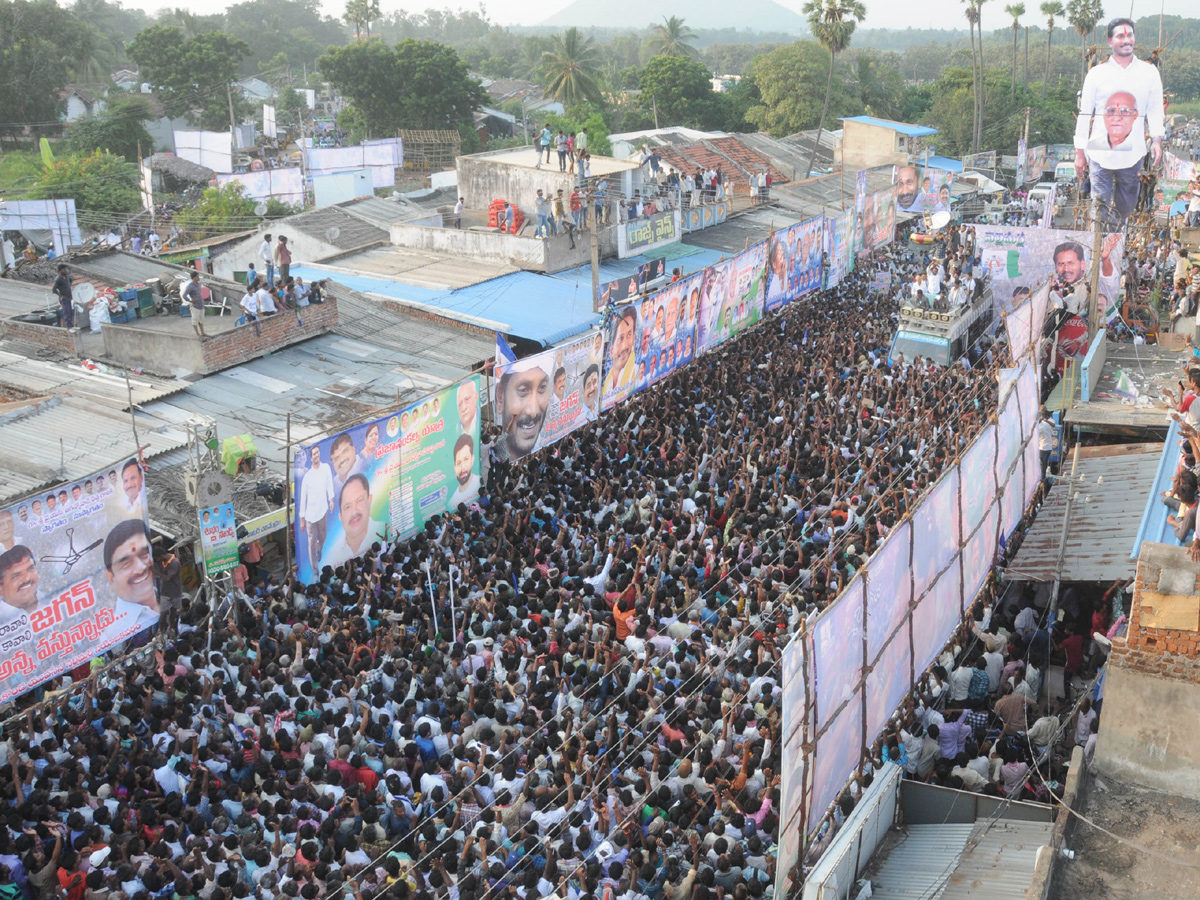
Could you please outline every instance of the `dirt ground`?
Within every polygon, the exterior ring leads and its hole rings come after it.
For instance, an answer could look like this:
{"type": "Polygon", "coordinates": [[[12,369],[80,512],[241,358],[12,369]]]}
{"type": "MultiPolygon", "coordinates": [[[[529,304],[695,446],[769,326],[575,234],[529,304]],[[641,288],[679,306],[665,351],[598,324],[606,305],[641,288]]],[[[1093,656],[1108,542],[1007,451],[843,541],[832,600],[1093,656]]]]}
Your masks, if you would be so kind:
{"type": "Polygon", "coordinates": [[[1077,854],[1072,861],[1059,857],[1050,900],[1095,900],[1152,897],[1158,900],[1194,900],[1200,896],[1200,801],[1154,791],[1100,775],[1090,782],[1080,811],[1103,828],[1158,853],[1192,866],[1180,865],[1117,840],[1077,819],[1066,845],[1077,854]]]}

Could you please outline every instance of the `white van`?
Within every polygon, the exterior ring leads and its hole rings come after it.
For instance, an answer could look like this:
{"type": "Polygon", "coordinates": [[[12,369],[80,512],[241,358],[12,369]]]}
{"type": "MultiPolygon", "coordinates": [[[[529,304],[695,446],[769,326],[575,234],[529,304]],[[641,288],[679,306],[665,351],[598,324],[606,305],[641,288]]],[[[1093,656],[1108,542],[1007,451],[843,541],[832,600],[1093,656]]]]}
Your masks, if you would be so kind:
{"type": "Polygon", "coordinates": [[[1076,179],[1076,170],[1074,162],[1058,162],[1055,168],[1054,179],[1058,184],[1073,184],[1076,179]]]}

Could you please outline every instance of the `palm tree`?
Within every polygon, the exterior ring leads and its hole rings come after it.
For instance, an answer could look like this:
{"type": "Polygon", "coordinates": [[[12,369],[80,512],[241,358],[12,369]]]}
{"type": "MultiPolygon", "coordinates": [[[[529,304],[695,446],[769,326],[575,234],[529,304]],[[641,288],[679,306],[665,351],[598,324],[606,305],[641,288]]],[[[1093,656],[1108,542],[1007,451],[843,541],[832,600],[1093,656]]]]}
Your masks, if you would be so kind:
{"type": "Polygon", "coordinates": [[[899,110],[899,103],[902,91],[902,82],[896,75],[895,70],[882,66],[876,57],[867,53],[860,53],[854,61],[853,79],[856,90],[867,114],[887,119],[895,117],[899,110]]]}
{"type": "Polygon", "coordinates": [[[674,16],[664,19],[664,23],[654,27],[648,41],[648,47],[653,55],[661,55],[687,57],[696,57],[698,52],[690,43],[695,37],[695,31],[685,24],[685,19],[674,16]]]}
{"type": "Polygon", "coordinates": [[[979,113],[976,128],[975,144],[976,153],[982,149],[983,128],[985,112],[986,91],[984,45],[984,33],[982,27],[982,7],[987,0],[974,0],[976,11],[976,27],[978,31],[979,40],[979,113]]]}
{"type": "Polygon", "coordinates": [[[1012,16],[1013,49],[1012,54],[1011,90],[1010,98],[1015,100],[1015,86],[1017,65],[1018,35],[1020,28],[1020,17],[1024,15],[1026,11],[1024,3],[1019,2],[1005,6],[1005,11],[1012,16]]]}
{"type": "Polygon", "coordinates": [[[830,64],[825,99],[817,134],[810,157],[805,178],[810,176],[829,106],[832,88],[832,81],[836,55],[849,47],[856,26],[866,18],[866,8],[862,0],[806,0],[802,11],[806,15],[810,30],[816,40],[830,55],[830,64]]]}
{"type": "Polygon", "coordinates": [[[1103,14],[1102,0],[1070,0],[1067,6],[1067,16],[1069,21],[1081,38],[1081,82],[1086,76],[1086,62],[1087,40],[1088,35],[1092,33],[1103,14]]]}
{"type": "Polygon", "coordinates": [[[1047,27],[1048,31],[1045,70],[1042,91],[1042,98],[1045,98],[1050,69],[1051,42],[1056,16],[1062,16],[1065,12],[1063,4],[1057,0],[1050,0],[1050,2],[1042,2],[1039,8],[1042,14],[1047,17],[1047,27]]]}
{"type": "Polygon", "coordinates": [[[379,0],[348,0],[343,17],[345,21],[353,27],[356,39],[370,39],[371,23],[381,18],[381,12],[379,0]]]}
{"type": "Polygon", "coordinates": [[[577,27],[571,27],[562,35],[554,35],[552,39],[552,49],[543,53],[543,62],[549,67],[550,79],[547,89],[549,93],[568,107],[587,100],[600,101],[601,93],[598,81],[600,62],[599,53],[592,38],[583,36],[577,27]]]}
{"type": "MultiPolygon", "coordinates": [[[[972,79],[973,97],[973,118],[971,136],[972,153],[977,151],[976,140],[981,112],[980,87],[980,76],[978,72],[976,62],[975,29],[979,19],[979,8],[976,0],[963,0],[967,7],[964,14],[968,18],[971,46],[972,79]]],[[[980,33],[980,44],[982,44],[982,33],[980,33]]]]}

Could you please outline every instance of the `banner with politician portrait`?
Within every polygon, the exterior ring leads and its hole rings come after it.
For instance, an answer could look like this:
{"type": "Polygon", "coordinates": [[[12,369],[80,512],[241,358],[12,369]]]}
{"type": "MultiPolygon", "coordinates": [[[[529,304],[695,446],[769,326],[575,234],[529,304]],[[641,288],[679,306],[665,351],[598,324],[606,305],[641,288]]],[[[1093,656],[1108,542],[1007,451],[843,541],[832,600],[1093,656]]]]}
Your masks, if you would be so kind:
{"type": "Polygon", "coordinates": [[[351,559],[364,555],[374,542],[386,540],[391,526],[391,498],[396,486],[399,464],[400,418],[393,414],[354,427],[331,437],[301,447],[293,456],[293,476],[295,559],[301,583],[314,583],[325,566],[336,568],[351,559]]]}
{"type": "Polygon", "coordinates": [[[706,272],[706,289],[702,289],[697,331],[699,348],[703,352],[735,336],[758,322],[764,312],[764,285],[766,278],[767,241],[763,241],[736,255],[728,261],[709,268],[706,272]],[[720,269],[710,283],[707,276],[720,269]]]}
{"type": "Polygon", "coordinates": [[[496,420],[502,431],[496,447],[502,456],[511,460],[519,459],[550,445],[597,418],[600,411],[601,368],[604,358],[602,333],[593,332],[579,340],[497,367],[495,374],[496,420]]]}
{"type": "MultiPolygon", "coordinates": [[[[1052,278],[1059,293],[1084,292],[1092,256],[1093,235],[1086,231],[982,225],[975,225],[975,231],[983,269],[988,272],[998,313],[1006,314],[1030,296],[1042,282],[1052,278]]],[[[1108,235],[1103,242],[1100,272],[1101,309],[1106,309],[1109,301],[1118,296],[1123,252],[1123,240],[1120,235],[1108,235]]]]}
{"type": "Polygon", "coordinates": [[[866,255],[891,243],[894,238],[896,219],[896,209],[895,205],[896,187],[891,187],[865,197],[861,215],[857,217],[855,225],[855,254],[866,255]]]}
{"type": "Polygon", "coordinates": [[[821,283],[821,258],[824,236],[823,217],[817,217],[776,232],[769,239],[768,261],[766,275],[765,310],[770,313],[803,295],[819,288],[821,283]]]}
{"type": "Polygon", "coordinates": [[[1028,148],[1026,154],[1026,160],[1025,181],[1036,181],[1040,179],[1046,170],[1047,162],[1047,147],[1043,145],[1028,148]]]}
{"type": "Polygon", "coordinates": [[[953,175],[950,171],[929,167],[922,167],[917,165],[893,166],[893,181],[896,192],[896,206],[900,211],[918,213],[928,213],[951,210],[951,187],[953,175]]]}
{"type": "Polygon", "coordinates": [[[301,582],[315,582],[325,565],[335,568],[354,558],[363,556],[375,542],[391,538],[405,538],[422,528],[428,519],[477,498],[481,468],[479,445],[479,377],[472,376],[395,413],[358,425],[337,435],[303,447],[294,455],[292,472],[295,503],[295,558],[301,582]]]}
{"type": "Polygon", "coordinates": [[[200,540],[205,572],[210,577],[236,568],[239,563],[239,542],[233,504],[223,504],[218,506],[201,510],[200,515],[200,540]]]}
{"type": "Polygon", "coordinates": [[[137,459],[131,457],[107,469],[0,509],[0,703],[7,701],[98,656],[158,622],[159,606],[147,519],[144,474],[137,459]]]}
{"type": "Polygon", "coordinates": [[[842,212],[838,216],[824,218],[825,242],[825,252],[828,258],[825,268],[825,286],[829,288],[837,286],[852,270],[853,258],[850,247],[853,234],[854,212],[851,208],[842,212]]]}

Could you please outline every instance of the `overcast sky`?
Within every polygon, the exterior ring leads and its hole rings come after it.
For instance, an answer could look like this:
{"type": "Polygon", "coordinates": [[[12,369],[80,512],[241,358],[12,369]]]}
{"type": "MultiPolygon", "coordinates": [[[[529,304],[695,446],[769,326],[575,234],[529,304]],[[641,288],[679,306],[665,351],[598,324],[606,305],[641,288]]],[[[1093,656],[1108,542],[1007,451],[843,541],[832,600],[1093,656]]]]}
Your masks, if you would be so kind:
{"type": "MultiPolygon", "coordinates": [[[[866,0],[868,13],[863,27],[904,29],[910,26],[965,29],[962,0],[923,0],[919,2],[888,3],[881,0],[866,0]],[[914,19],[916,8],[920,13],[914,19]]],[[[489,17],[500,24],[536,25],[569,4],[569,0],[488,0],[486,6],[489,17]]],[[[223,0],[194,0],[186,4],[176,0],[126,0],[125,5],[153,10],[181,6],[201,14],[219,12],[229,4],[223,0]]],[[[473,8],[479,4],[471,1],[446,3],[442,0],[381,0],[383,11],[389,13],[399,8],[419,13],[430,7],[473,8]]],[[[1183,16],[1197,16],[1200,12],[1195,0],[1165,0],[1165,13],[1183,16]]],[[[1134,17],[1159,14],[1161,0],[1133,0],[1134,17]]],[[[1002,10],[1003,4],[990,4],[984,8],[985,26],[991,21],[993,28],[1008,17],[1002,10]]],[[[1128,15],[1130,7],[1122,0],[1107,0],[1104,5],[1107,16],[1128,15]]],[[[345,0],[322,0],[322,7],[329,15],[340,17],[345,7],[345,0]]],[[[782,0],[783,5],[799,13],[804,2],[782,0]]],[[[687,3],[678,2],[678,14],[687,19],[687,3]]],[[[1026,7],[1034,11],[1037,5],[1035,0],[1026,7]]],[[[643,23],[629,23],[636,27],[643,23]]]]}

